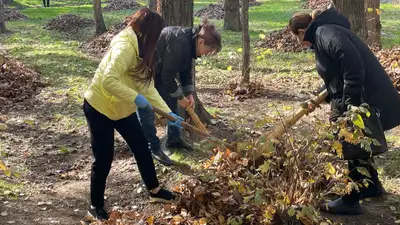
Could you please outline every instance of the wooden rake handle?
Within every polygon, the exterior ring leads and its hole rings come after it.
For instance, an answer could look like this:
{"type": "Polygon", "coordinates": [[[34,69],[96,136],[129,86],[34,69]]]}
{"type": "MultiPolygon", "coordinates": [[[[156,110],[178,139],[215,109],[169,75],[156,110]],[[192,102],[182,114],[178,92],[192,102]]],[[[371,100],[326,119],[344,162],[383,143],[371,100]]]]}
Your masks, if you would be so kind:
{"type": "Polygon", "coordinates": [[[209,133],[206,128],[197,115],[194,111],[193,108],[189,107],[187,107],[186,110],[192,119],[196,127],[204,131],[205,132],[209,133]]]}
{"type": "MultiPolygon", "coordinates": [[[[182,120],[181,125],[182,127],[188,130],[196,133],[204,137],[209,138],[207,137],[212,137],[209,133],[204,131],[189,124],[183,121],[182,120]]],[[[176,120],[177,119],[173,116],[172,116],[158,108],[154,106],[151,107],[153,107],[153,111],[158,114],[167,119],[170,121],[175,122],[176,120]]]]}

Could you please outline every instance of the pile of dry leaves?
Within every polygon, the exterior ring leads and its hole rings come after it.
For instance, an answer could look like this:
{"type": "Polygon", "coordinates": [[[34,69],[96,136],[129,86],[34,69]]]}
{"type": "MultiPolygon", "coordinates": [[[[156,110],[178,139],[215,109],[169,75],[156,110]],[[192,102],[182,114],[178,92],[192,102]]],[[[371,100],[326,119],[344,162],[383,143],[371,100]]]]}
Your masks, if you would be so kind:
{"type": "Polygon", "coordinates": [[[298,42],[291,34],[289,30],[285,28],[285,29],[274,31],[270,33],[262,40],[257,43],[257,47],[267,48],[286,52],[298,52],[308,49],[305,47],[301,46],[298,42]]]}
{"type": "MultiPolygon", "coordinates": [[[[219,2],[216,4],[210,4],[202,8],[195,12],[194,16],[199,17],[206,17],[210,19],[217,19],[219,20],[224,18],[224,14],[225,15],[223,2],[219,2]]],[[[255,0],[251,0],[249,4],[249,7],[258,6],[262,4],[263,4],[263,2],[259,2],[255,0]]]]}
{"type": "Polygon", "coordinates": [[[40,80],[40,76],[37,72],[33,70],[28,68],[21,63],[17,61],[11,59],[7,59],[2,57],[0,76],[0,105],[4,106],[4,105],[15,102],[21,101],[29,98],[36,93],[37,89],[43,86],[43,84],[40,80]]]}
{"type": "Polygon", "coordinates": [[[377,52],[376,55],[392,80],[394,84],[398,91],[400,91],[400,48],[398,47],[396,48],[388,49],[384,49],[377,52]]]}
{"type": "Polygon", "coordinates": [[[133,10],[142,6],[134,0],[112,0],[103,10],[107,12],[112,11],[126,10],[125,9],[133,10]]]}
{"type": "Polygon", "coordinates": [[[107,32],[102,34],[102,35],[96,37],[89,41],[85,43],[81,46],[85,51],[91,54],[102,57],[105,52],[106,52],[111,41],[113,37],[126,27],[127,25],[126,21],[125,21],[109,28],[107,32]]]}
{"type": "Polygon", "coordinates": [[[314,224],[319,224],[324,220],[314,208],[316,202],[326,190],[335,184],[334,180],[342,179],[340,175],[339,166],[333,159],[330,154],[331,143],[327,143],[326,138],[318,135],[320,130],[311,133],[307,132],[308,136],[304,136],[300,139],[288,136],[282,142],[274,144],[264,144],[251,142],[245,143],[238,143],[235,152],[221,146],[214,147],[214,156],[204,162],[197,175],[183,179],[173,190],[181,195],[177,205],[165,205],[162,216],[143,215],[134,211],[122,212],[114,212],[111,220],[103,223],[97,222],[90,223],[94,225],[105,224],[116,224],[120,225],[135,224],[185,224],[194,225],[207,224],[211,225],[228,224],[301,224],[309,225],[314,224]],[[265,153],[261,160],[252,161],[252,153],[256,150],[254,146],[261,146],[265,153]]]}
{"type": "Polygon", "coordinates": [[[92,26],[95,24],[93,20],[81,17],[77,15],[71,14],[64,14],[52,19],[46,24],[44,28],[50,30],[55,30],[60,32],[71,33],[76,33],[80,30],[86,27],[92,26]]]}
{"type": "Polygon", "coordinates": [[[307,0],[307,1],[304,7],[310,9],[319,9],[326,8],[331,2],[331,0],[307,0]]]}
{"type": "Polygon", "coordinates": [[[251,82],[247,84],[241,85],[239,83],[235,82],[229,84],[229,88],[227,91],[227,93],[235,98],[235,100],[239,100],[239,101],[251,98],[257,98],[265,96],[266,92],[266,90],[261,82],[251,82]]]}
{"type": "Polygon", "coordinates": [[[4,14],[6,22],[7,21],[19,20],[23,20],[27,19],[27,16],[26,16],[22,14],[17,10],[12,8],[5,8],[4,14]]]}

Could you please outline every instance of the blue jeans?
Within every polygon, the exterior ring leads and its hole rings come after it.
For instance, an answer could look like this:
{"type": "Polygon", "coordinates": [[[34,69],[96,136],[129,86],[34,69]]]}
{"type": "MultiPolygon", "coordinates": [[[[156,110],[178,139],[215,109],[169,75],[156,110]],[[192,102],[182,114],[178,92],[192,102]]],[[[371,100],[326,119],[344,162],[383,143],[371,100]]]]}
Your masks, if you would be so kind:
{"type": "MultiPolygon", "coordinates": [[[[140,123],[142,127],[143,132],[149,144],[149,146],[152,152],[156,152],[156,151],[160,150],[160,140],[156,134],[157,130],[154,124],[155,117],[154,113],[150,107],[147,107],[142,109],[138,108],[137,113],[136,113],[138,117],[140,123]]],[[[172,143],[178,141],[180,137],[180,131],[178,128],[168,125],[167,128],[167,143],[172,143]]],[[[177,114],[179,109],[176,101],[176,112],[173,112],[177,114]]],[[[169,107],[172,109],[173,111],[173,107],[169,107]]]]}

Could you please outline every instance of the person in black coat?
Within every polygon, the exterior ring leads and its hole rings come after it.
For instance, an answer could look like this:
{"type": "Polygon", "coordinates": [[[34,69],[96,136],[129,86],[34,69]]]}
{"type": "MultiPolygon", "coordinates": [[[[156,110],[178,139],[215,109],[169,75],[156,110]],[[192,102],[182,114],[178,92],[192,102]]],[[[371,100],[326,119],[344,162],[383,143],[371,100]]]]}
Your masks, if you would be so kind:
{"type": "MultiPolygon", "coordinates": [[[[193,95],[195,90],[193,80],[193,60],[204,55],[208,55],[215,54],[221,51],[222,46],[221,41],[221,37],[214,25],[210,23],[205,19],[201,25],[196,28],[191,28],[175,26],[171,26],[164,28],[160,35],[157,45],[156,51],[155,76],[155,86],[159,93],[174,113],[179,114],[179,106],[185,109],[189,107],[194,108],[195,103],[193,95]]],[[[172,165],[172,160],[163,152],[168,148],[184,149],[191,151],[193,146],[181,137],[180,129],[170,126],[167,127],[167,140],[160,143],[159,139],[156,135],[156,129],[154,126],[154,113],[145,109],[139,109],[138,114],[143,129],[154,157],[161,163],[165,165],[172,165]]]]}
{"type": "MultiPolygon", "coordinates": [[[[311,14],[305,13],[297,13],[290,19],[288,27],[293,35],[297,38],[300,44],[311,47],[315,52],[317,72],[323,80],[328,92],[328,100],[331,105],[331,113],[330,120],[335,121],[351,106],[360,106],[363,102],[379,110],[380,114],[379,119],[384,131],[394,128],[400,124],[400,96],[382,66],[366,44],[355,34],[350,29],[350,24],[347,18],[333,8],[323,11],[315,11],[311,14]]],[[[368,188],[360,188],[359,192],[354,190],[349,194],[321,206],[321,210],[339,214],[362,214],[362,209],[358,201],[363,198],[381,196],[384,192],[382,185],[379,180],[377,171],[370,165],[364,165],[358,160],[349,160],[348,164],[350,173],[350,178],[354,181],[359,181],[367,178],[358,172],[356,168],[361,166],[366,168],[371,176],[368,188]]]]}

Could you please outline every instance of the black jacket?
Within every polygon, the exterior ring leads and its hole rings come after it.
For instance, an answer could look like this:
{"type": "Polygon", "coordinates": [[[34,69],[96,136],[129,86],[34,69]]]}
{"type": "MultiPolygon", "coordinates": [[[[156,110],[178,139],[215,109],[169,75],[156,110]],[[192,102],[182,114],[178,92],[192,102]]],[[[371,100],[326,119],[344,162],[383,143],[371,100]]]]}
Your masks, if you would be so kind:
{"type": "Polygon", "coordinates": [[[184,93],[187,94],[194,91],[194,88],[192,76],[192,69],[193,67],[192,62],[196,57],[197,29],[179,27],[177,26],[171,26],[163,29],[157,44],[156,53],[155,78],[155,83],[162,87],[169,93],[171,97],[178,98],[182,98],[184,93]],[[181,89],[178,85],[175,79],[178,78],[183,89],[181,89]]]}
{"type": "Polygon", "coordinates": [[[312,47],[315,51],[317,71],[323,80],[328,91],[331,100],[332,112],[333,117],[341,116],[349,104],[357,106],[364,102],[380,110],[382,126],[384,130],[388,130],[400,124],[400,96],[383,68],[376,57],[369,48],[357,35],[350,31],[350,24],[347,18],[332,8],[321,13],[309,26],[305,34],[304,40],[312,43],[312,47]]]}

